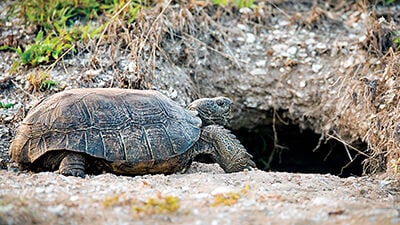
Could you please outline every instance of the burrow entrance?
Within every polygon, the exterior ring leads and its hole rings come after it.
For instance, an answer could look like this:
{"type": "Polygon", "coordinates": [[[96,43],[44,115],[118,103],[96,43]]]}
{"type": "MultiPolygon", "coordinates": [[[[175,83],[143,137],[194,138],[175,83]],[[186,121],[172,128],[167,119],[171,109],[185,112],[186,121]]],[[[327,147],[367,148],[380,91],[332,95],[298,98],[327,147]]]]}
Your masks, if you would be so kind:
{"type": "MultiPolygon", "coordinates": [[[[341,177],[358,176],[362,175],[363,169],[362,162],[367,158],[351,149],[345,147],[343,143],[333,139],[320,141],[321,135],[317,134],[311,130],[302,130],[296,125],[280,125],[275,127],[278,143],[274,147],[274,134],[272,125],[270,126],[259,126],[250,131],[243,129],[233,131],[240,141],[253,156],[258,168],[267,171],[293,172],[306,173],[333,174],[341,177]]],[[[356,148],[363,150],[367,148],[366,144],[359,143],[356,148]]]]}

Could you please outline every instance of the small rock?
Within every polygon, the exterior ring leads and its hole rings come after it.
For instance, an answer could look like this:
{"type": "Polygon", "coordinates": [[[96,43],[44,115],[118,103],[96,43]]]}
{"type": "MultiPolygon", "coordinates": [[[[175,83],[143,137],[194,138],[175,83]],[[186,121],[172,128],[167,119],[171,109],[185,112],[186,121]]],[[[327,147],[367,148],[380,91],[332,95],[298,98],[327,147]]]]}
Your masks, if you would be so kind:
{"type": "Polygon", "coordinates": [[[299,82],[299,86],[300,88],[304,88],[306,85],[306,81],[302,80],[299,82]]]}
{"type": "Polygon", "coordinates": [[[45,192],[45,188],[39,187],[38,186],[35,190],[36,193],[44,193],[45,192]]]}
{"type": "Polygon", "coordinates": [[[131,72],[135,72],[137,68],[136,65],[137,64],[133,61],[131,61],[130,63],[129,61],[128,67],[128,71],[131,72]]]}
{"type": "Polygon", "coordinates": [[[195,199],[207,199],[209,196],[209,194],[205,193],[197,193],[199,194],[194,194],[191,196],[195,199]]]}
{"type": "Polygon", "coordinates": [[[244,31],[247,30],[247,26],[243,24],[237,24],[237,26],[239,29],[244,31]]]}
{"type": "Polygon", "coordinates": [[[7,168],[6,163],[6,161],[4,159],[0,158],[0,169],[3,169],[7,168]]]}
{"type": "Polygon", "coordinates": [[[353,57],[349,57],[343,64],[343,65],[346,69],[353,65],[354,65],[354,58],[353,57]]]}
{"type": "Polygon", "coordinates": [[[298,51],[296,46],[292,46],[287,49],[287,53],[292,56],[295,56],[297,52],[298,51]]]}
{"type": "MultiPolygon", "coordinates": [[[[245,42],[245,38],[241,37],[237,37],[236,40],[239,42],[245,42]]],[[[240,52],[240,49],[237,49],[238,52],[240,52]]]]}
{"type": "Polygon", "coordinates": [[[171,86],[168,91],[168,95],[171,99],[175,99],[178,95],[177,91],[173,88],[171,86]]]}
{"type": "Polygon", "coordinates": [[[224,186],[226,187],[218,187],[211,192],[212,195],[222,194],[231,192],[235,192],[237,190],[232,187],[224,186]]]}
{"type": "Polygon", "coordinates": [[[265,75],[267,74],[267,70],[262,68],[257,68],[255,69],[251,71],[250,70],[250,74],[255,76],[260,75],[265,75]]]}
{"type": "Polygon", "coordinates": [[[247,14],[252,13],[252,10],[250,8],[244,7],[240,9],[239,12],[243,14],[247,14]]]}
{"type": "Polygon", "coordinates": [[[266,65],[266,60],[260,60],[255,63],[256,67],[265,67],[266,65]]]}
{"type": "Polygon", "coordinates": [[[324,43],[319,43],[314,47],[319,50],[323,50],[327,49],[327,45],[324,43]]]}
{"type": "Polygon", "coordinates": [[[64,207],[63,205],[58,205],[54,206],[51,206],[47,207],[47,209],[48,211],[53,213],[57,215],[57,216],[61,216],[63,215],[64,207]]]}
{"type": "Polygon", "coordinates": [[[249,90],[251,87],[251,85],[244,83],[240,84],[238,84],[238,89],[242,90],[246,91],[244,90],[249,90]]]}
{"type": "Polygon", "coordinates": [[[322,64],[318,64],[316,63],[312,65],[312,71],[315,73],[319,72],[323,67],[323,65],[322,64]]]}
{"type": "Polygon", "coordinates": [[[246,33],[247,39],[246,37],[246,42],[249,43],[254,43],[256,41],[256,37],[251,33],[246,33]]]}
{"type": "Polygon", "coordinates": [[[300,49],[298,53],[298,56],[302,58],[304,58],[308,57],[308,55],[305,49],[300,49]]]}
{"type": "Polygon", "coordinates": [[[71,196],[70,199],[70,201],[75,201],[79,200],[79,197],[77,196],[71,196]]]}
{"type": "Polygon", "coordinates": [[[258,105],[257,99],[254,97],[249,97],[245,100],[244,104],[248,107],[252,108],[256,108],[258,105]]]}
{"type": "Polygon", "coordinates": [[[314,39],[307,39],[305,42],[306,45],[312,45],[316,43],[316,40],[314,39]]]}

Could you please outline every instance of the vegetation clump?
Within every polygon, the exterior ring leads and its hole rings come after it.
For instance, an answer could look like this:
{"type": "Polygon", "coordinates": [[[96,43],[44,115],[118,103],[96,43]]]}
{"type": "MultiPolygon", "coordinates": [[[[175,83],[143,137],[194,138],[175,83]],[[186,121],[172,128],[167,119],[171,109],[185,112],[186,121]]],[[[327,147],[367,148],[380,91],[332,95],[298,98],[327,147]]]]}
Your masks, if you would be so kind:
{"type": "Polygon", "coordinates": [[[130,206],[134,213],[151,215],[156,214],[163,214],[174,213],[178,210],[180,206],[178,197],[170,195],[165,195],[165,196],[160,193],[158,193],[156,197],[151,197],[144,201],[140,201],[135,199],[127,199],[122,196],[117,195],[108,197],[103,201],[103,207],[126,206],[130,206]]]}
{"type": "Polygon", "coordinates": [[[237,203],[241,197],[245,196],[250,191],[250,187],[247,183],[239,192],[233,192],[223,193],[219,193],[214,196],[214,199],[210,206],[214,207],[221,206],[229,206],[233,205],[237,203]]]}
{"type": "Polygon", "coordinates": [[[37,73],[32,73],[28,75],[27,76],[27,80],[33,88],[33,90],[38,91],[42,91],[50,89],[52,87],[58,86],[56,85],[59,84],[55,81],[51,79],[50,75],[44,72],[41,72],[37,73]]]}
{"type": "Polygon", "coordinates": [[[80,41],[86,41],[100,38],[104,33],[105,29],[111,21],[117,15],[121,19],[127,23],[132,23],[140,9],[147,4],[145,1],[105,0],[100,1],[90,0],[58,0],[52,1],[32,0],[23,0],[13,7],[14,16],[21,17],[24,23],[28,27],[38,27],[38,31],[34,43],[29,44],[15,48],[7,46],[0,46],[0,50],[5,50],[10,49],[15,51],[19,57],[18,61],[14,63],[10,72],[15,72],[20,65],[28,65],[34,67],[41,64],[46,64],[59,59],[66,51],[75,50],[76,43],[80,41]],[[99,15],[105,15],[102,21],[99,15]]]}

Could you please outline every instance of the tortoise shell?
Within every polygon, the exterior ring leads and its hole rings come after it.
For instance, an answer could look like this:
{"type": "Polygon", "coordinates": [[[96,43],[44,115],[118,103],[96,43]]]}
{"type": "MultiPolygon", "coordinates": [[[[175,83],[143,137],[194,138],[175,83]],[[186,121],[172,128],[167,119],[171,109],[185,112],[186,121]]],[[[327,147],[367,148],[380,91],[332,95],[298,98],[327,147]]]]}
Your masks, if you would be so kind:
{"type": "Polygon", "coordinates": [[[136,163],[157,162],[162,163],[172,158],[176,158],[189,150],[200,137],[201,119],[192,112],[182,107],[157,91],[149,90],[108,89],[75,89],[58,93],[43,100],[32,109],[17,130],[15,138],[11,146],[11,157],[20,164],[29,164],[33,163],[47,153],[55,151],[71,151],[83,153],[98,158],[113,162],[126,162],[131,165],[136,163]]]}

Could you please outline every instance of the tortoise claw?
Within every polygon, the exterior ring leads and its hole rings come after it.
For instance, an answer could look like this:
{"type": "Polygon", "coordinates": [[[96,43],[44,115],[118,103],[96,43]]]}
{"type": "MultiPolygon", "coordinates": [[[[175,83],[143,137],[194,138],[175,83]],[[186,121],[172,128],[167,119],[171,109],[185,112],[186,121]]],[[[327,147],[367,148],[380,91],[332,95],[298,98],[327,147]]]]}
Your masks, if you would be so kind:
{"type": "Polygon", "coordinates": [[[73,176],[85,178],[85,159],[83,155],[82,154],[72,153],[68,153],[63,159],[60,164],[59,169],[60,174],[67,176],[73,176]]]}
{"type": "Polygon", "coordinates": [[[256,168],[256,165],[254,161],[249,159],[247,168],[252,170],[256,168]]]}
{"type": "Polygon", "coordinates": [[[78,177],[85,178],[85,174],[84,171],[76,169],[68,169],[60,171],[60,175],[61,174],[65,176],[73,176],[78,177]]]}

